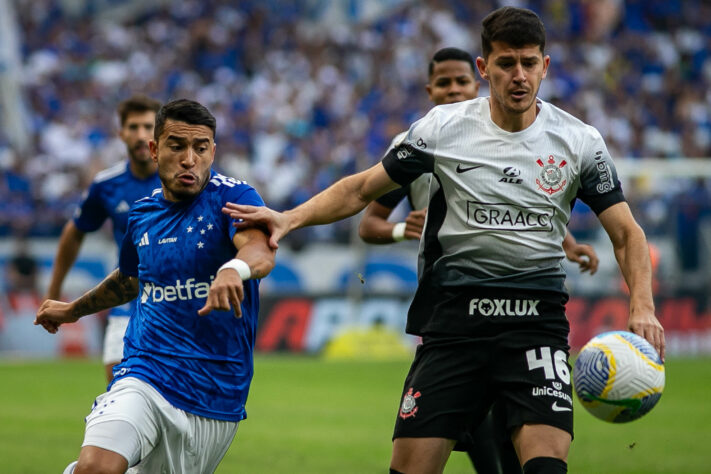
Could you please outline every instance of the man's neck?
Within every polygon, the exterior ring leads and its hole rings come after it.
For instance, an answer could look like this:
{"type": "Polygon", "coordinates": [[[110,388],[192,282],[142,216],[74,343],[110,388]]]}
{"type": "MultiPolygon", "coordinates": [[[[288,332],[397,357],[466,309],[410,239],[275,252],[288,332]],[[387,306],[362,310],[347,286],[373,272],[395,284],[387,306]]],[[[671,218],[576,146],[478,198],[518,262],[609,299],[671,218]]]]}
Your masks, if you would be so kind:
{"type": "Polygon", "coordinates": [[[491,120],[501,129],[511,133],[519,132],[527,128],[535,122],[539,109],[537,99],[529,109],[522,113],[512,113],[505,110],[496,101],[489,98],[491,120]]]}

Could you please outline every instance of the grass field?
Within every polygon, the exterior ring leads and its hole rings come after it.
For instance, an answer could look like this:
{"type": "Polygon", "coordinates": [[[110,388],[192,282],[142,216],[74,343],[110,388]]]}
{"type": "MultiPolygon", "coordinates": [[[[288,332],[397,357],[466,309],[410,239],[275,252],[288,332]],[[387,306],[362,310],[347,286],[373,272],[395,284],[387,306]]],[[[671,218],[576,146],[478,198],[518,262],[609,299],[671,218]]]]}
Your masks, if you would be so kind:
{"type": "MultiPolygon", "coordinates": [[[[249,417],[240,426],[235,440],[217,473],[387,473],[391,446],[390,438],[401,385],[409,362],[335,362],[303,357],[259,356],[256,362],[256,373],[248,404],[249,417]]],[[[667,385],[659,405],[646,417],[630,424],[614,425],[598,421],[576,404],[576,436],[569,459],[569,473],[697,473],[711,472],[711,405],[708,396],[711,385],[711,359],[702,359],[674,359],[667,361],[667,385]]],[[[34,474],[61,473],[69,461],[76,458],[83,435],[83,420],[95,396],[104,391],[100,361],[10,362],[0,360],[0,472],[6,474],[34,474]]],[[[472,472],[468,459],[461,453],[453,453],[445,472],[450,474],[472,472]]]]}

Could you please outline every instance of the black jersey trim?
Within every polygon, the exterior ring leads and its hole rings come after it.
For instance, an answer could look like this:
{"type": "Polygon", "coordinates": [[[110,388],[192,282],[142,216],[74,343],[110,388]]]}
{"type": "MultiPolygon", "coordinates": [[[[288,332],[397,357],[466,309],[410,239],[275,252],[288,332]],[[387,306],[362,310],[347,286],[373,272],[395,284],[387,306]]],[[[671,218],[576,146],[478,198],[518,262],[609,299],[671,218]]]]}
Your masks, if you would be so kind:
{"type": "Polygon", "coordinates": [[[589,195],[579,195],[578,197],[594,211],[596,215],[598,215],[605,210],[618,203],[626,201],[624,194],[618,182],[616,187],[613,190],[603,194],[589,195]]]}
{"type": "Polygon", "coordinates": [[[410,187],[411,186],[407,185],[400,188],[394,190],[376,199],[376,202],[387,208],[391,209],[395,208],[400,201],[409,196],[410,187]]]}
{"type": "Polygon", "coordinates": [[[434,158],[432,154],[421,150],[408,143],[404,143],[390,150],[385,156],[382,161],[383,166],[390,177],[393,181],[403,186],[407,185],[424,173],[433,172],[434,162],[434,158]]]}

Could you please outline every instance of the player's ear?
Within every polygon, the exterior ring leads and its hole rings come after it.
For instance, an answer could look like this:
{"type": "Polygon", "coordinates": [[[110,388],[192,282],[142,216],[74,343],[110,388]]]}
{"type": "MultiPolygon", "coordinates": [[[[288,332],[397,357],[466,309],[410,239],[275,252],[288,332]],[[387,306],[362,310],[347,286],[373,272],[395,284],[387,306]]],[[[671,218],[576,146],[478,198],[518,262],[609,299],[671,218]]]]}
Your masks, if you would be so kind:
{"type": "Polygon", "coordinates": [[[547,74],[547,70],[550,63],[550,57],[549,55],[545,55],[543,59],[543,72],[542,77],[545,78],[547,74]]]}
{"type": "Polygon", "coordinates": [[[152,138],[149,142],[149,149],[152,160],[156,163],[158,162],[158,156],[157,158],[158,150],[158,146],[157,142],[153,139],[152,138]]]}
{"type": "Polygon", "coordinates": [[[486,60],[480,56],[476,58],[476,65],[479,73],[482,78],[483,79],[488,81],[488,77],[486,60]]]}
{"type": "Polygon", "coordinates": [[[425,86],[426,91],[430,100],[431,102],[432,100],[432,87],[430,83],[428,82],[425,86]]]}

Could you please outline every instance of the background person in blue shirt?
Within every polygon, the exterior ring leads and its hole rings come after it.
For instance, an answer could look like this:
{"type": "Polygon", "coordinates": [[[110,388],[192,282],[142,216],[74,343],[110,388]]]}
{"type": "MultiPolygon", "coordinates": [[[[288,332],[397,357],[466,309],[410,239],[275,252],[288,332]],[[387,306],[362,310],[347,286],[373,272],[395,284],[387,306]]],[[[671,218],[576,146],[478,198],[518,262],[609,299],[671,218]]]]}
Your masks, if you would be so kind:
{"type": "Polygon", "coordinates": [[[61,324],[137,298],[137,307],[127,329],[123,362],[116,366],[108,392],[98,397],[87,419],[85,436],[78,462],[67,467],[65,473],[121,472],[136,465],[135,472],[175,472],[196,473],[213,472],[229,447],[239,423],[246,415],[244,407],[253,372],[253,356],[258,310],[258,279],[267,275],[274,267],[274,255],[262,230],[235,231],[233,220],[220,212],[226,202],[232,201],[261,206],[264,202],[251,186],[213,171],[216,120],[206,108],[194,101],[179,100],[168,103],[157,113],[154,140],[149,145],[153,161],[157,163],[162,186],[149,197],[139,200],[130,212],[128,226],[121,248],[119,268],[93,289],[71,303],[49,300],[41,305],[35,322],[54,334],[61,324]]]}
{"type": "MultiPolygon", "coordinates": [[[[61,290],[66,276],[76,260],[86,233],[99,230],[107,219],[111,220],[113,233],[117,246],[121,244],[127,225],[129,209],[137,199],[150,195],[153,190],[160,187],[156,163],[151,159],[149,144],[154,130],[155,116],[162,103],[145,96],[134,96],[120,103],[117,110],[120,122],[119,136],[126,146],[128,160],[98,173],[86,193],[73,218],[66,223],[60,237],[46,299],[61,299],[61,290]]],[[[103,347],[103,362],[105,366],[107,381],[111,380],[113,366],[121,361],[123,354],[123,337],[131,314],[135,306],[135,301],[114,308],[109,312],[103,347]]]]}

